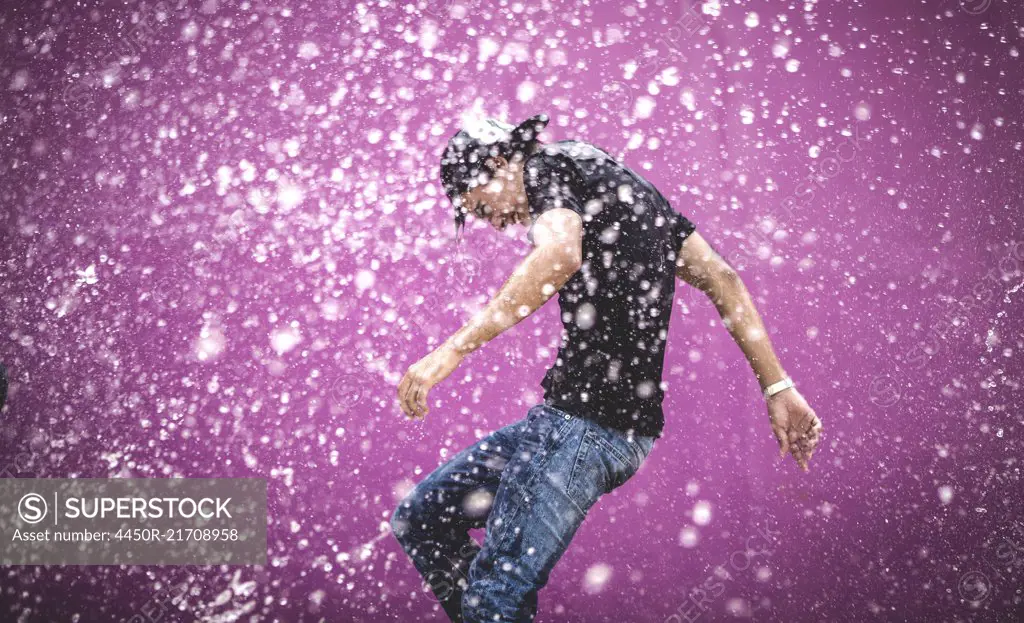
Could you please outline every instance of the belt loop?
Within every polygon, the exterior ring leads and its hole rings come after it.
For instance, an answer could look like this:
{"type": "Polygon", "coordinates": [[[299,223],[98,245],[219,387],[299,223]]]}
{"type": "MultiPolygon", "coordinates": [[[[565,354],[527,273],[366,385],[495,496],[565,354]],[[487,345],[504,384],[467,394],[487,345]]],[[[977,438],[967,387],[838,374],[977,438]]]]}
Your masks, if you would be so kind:
{"type": "Polygon", "coordinates": [[[545,401],[545,405],[557,413],[562,413],[563,419],[568,420],[572,419],[573,416],[568,412],[553,405],[551,402],[545,401]]]}

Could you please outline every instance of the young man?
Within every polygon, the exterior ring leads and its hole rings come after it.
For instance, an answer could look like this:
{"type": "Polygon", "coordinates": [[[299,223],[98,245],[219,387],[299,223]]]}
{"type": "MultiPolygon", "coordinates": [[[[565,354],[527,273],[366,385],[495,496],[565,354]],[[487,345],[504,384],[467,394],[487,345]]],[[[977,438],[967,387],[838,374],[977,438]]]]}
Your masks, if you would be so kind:
{"type": "Polygon", "coordinates": [[[515,127],[490,119],[453,135],[441,161],[441,180],[455,211],[457,235],[468,212],[501,230],[510,224],[530,222],[531,251],[486,307],[430,354],[411,366],[397,388],[405,416],[422,419],[428,412],[427,392],[453,372],[464,358],[542,306],[557,291],[564,331],[558,357],[543,379],[544,402],[531,408],[524,419],[499,429],[459,453],[420,482],[395,509],[391,523],[395,535],[451,619],[470,623],[531,621],[537,612],[537,595],[591,507],[605,494],[628,482],[648,456],[663,428],[661,374],[677,276],[707,294],[750,364],[766,396],[768,414],[783,457],[789,451],[804,472],[819,440],[821,423],[782,370],[755,306],[738,275],[650,183],[594,145],[570,139],[543,145],[537,138],[548,118],[540,114],[515,127]],[[486,525],[486,538],[480,547],[467,531],[486,525]]]}

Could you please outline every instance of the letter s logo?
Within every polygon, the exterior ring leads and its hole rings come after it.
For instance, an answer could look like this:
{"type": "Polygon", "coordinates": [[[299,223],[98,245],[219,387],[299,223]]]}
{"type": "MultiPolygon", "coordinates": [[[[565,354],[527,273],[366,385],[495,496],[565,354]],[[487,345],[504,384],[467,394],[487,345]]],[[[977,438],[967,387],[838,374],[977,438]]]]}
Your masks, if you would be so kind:
{"type": "Polygon", "coordinates": [[[28,493],[19,500],[18,511],[20,518],[27,523],[32,524],[38,523],[44,519],[47,513],[47,505],[45,499],[40,495],[36,493],[28,493]]]}

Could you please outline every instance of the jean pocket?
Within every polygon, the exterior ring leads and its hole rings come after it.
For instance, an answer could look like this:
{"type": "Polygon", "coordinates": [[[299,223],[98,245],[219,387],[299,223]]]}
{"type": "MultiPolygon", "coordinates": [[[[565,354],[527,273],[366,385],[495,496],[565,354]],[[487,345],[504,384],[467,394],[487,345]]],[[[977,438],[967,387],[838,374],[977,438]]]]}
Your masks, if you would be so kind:
{"type": "Polygon", "coordinates": [[[620,450],[612,448],[592,430],[583,430],[578,436],[578,444],[574,443],[575,449],[571,463],[566,489],[568,496],[585,512],[603,495],[620,486],[627,480],[633,471],[632,464],[620,450]]]}
{"type": "Polygon", "coordinates": [[[655,437],[642,435],[630,434],[619,429],[608,428],[607,431],[610,435],[619,439],[624,447],[628,447],[634,457],[635,462],[638,470],[642,463],[652,451],[655,437]]]}
{"type": "Polygon", "coordinates": [[[641,463],[648,457],[653,449],[653,446],[656,440],[654,436],[635,436],[628,442],[639,451],[639,459],[641,463]]]}
{"type": "Polygon", "coordinates": [[[602,465],[605,475],[605,492],[609,492],[621,486],[634,475],[640,466],[639,450],[635,451],[629,448],[630,444],[624,437],[606,436],[595,430],[588,433],[593,448],[598,456],[594,458],[602,465]]]}

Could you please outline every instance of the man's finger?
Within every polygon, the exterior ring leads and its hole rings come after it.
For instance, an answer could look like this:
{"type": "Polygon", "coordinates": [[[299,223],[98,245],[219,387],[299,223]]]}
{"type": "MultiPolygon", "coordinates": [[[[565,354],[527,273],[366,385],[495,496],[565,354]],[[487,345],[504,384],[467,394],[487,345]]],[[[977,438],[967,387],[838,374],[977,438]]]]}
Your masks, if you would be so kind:
{"type": "Polygon", "coordinates": [[[801,440],[801,436],[796,430],[790,429],[787,433],[787,437],[788,445],[794,453],[798,451],[800,446],[801,440]]]}
{"type": "Polygon", "coordinates": [[[799,465],[803,458],[804,453],[804,449],[802,445],[802,440],[797,439],[790,444],[791,449],[791,453],[794,459],[799,465]]]}
{"type": "Polygon", "coordinates": [[[411,394],[415,387],[415,382],[410,378],[406,383],[403,391],[400,397],[401,399],[403,411],[406,413],[407,417],[414,415],[414,410],[412,407],[411,394]]]}
{"type": "Polygon", "coordinates": [[[428,411],[427,400],[427,396],[430,388],[422,387],[417,392],[416,403],[420,413],[420,418],[425,417],[428,411]]]}
{"type": "Polygon", "coordinates": [[[804,436],[801,445],[805,453],[810,453],[816,446],[818,442],[817,434],[812,431],[812,432],[804,436]]]}
{"type": "Polygon", "coordinates": [[[792,456],[799,466],[802,464],[804,454],[803,453],[802,449],[799,445],[795,444],[792,447],[792,456]]]}
{"type": "Polygon", "coordinates": [[[791,445],[792,449],[792,453],[797,463],[802,466],[803,461],[805,460],[806,454],[806,448],[804,444],[802,439],[799,439],[792,444],[791,445]]]}
{"type": "Polygon", "coordinates": [[[787,436],[781,428],[777,428],[775,431],[777,438],[779,442],[780,448],[779,454],[780,458],[784,458],[789,451],[789,444],[787,436]]]}
{"type": "Polygon", "coordinates": [[[401,398],[401,409],[411,418],[416,416],[416,411],[413,407],[413,392],[416,391],[416,382],[411,381],[406,384],[406,391],[403,392],[401,398]]]}
{"type": "Polygon", "coordinates": [[[797,442],[800,446],[805,454],[816,445],[818,438],[818,434],[821,428],[820,421],[816,421],[806,428],[805,432],[800,436],[797,442]]]}
{"type": "Polygon", "coordinates": [[[804,437],[805,441],[805,445],[811,448],[816,446],[820,439],[820,432],[821,428],[819,424],[819,426],[813,427],[804,437]]]}
{"type": "Polygon", "coordinates": [[[816,432],[811,432],[806,438],[805,444],[808,448],[812,449],[816,447],[820,440],[820,435],[816,432]]]}
{"type": "Polygon", "coordinates": [[[816,439],[809,443],[808,446],[808,458],[816,451],[818,444],[817,440],[816,439]]]}
{"type": "Polygon", "coordinates": [[[810,423],[806,430],[808,432],[816,430],[820,430],[822,426],[820,419],[815,416],[814,415],[811,419],[810,423]]]}
{"type": "Polygon", "coordinates": [[[418,401],[418,393],[422,390],[418,382],[412,384],[408,393],[408,402],[410,413],[413,418],[419,418],[420,415],[417,403],[418,401]]]}
{"type": "Polygon", "coordinates": [[[814,453],[817,443],[817,438],[811,437],[804,442],[802,446],[802,451],[803,457],[802,462],[802,466],[805,472],[809,472],[809,463],[814,453]]]}
{"type": "Polygon", "coordinates": [[[421,401],[421,396],[423,392],[423,387],[417,383],[414,389],[410,393],[410,404],[416,418],[422,418],[422,410],[420,405],[421,401]]]}

